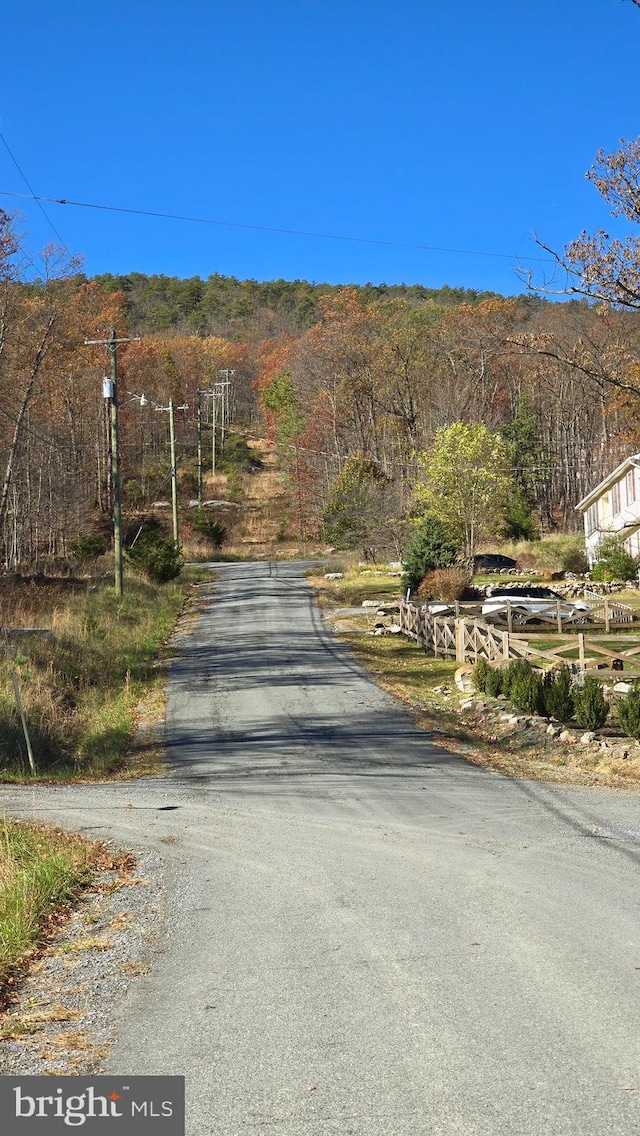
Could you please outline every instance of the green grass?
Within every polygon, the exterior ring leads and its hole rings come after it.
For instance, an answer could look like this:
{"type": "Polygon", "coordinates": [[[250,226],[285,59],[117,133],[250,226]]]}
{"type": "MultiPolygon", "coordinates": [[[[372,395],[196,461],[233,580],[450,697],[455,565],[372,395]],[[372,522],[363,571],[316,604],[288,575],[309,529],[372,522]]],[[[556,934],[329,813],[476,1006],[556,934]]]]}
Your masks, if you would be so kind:
{"type": "Polygon", "coordinates": [[[51,589],[48,605],[46,586],[38,592],[37,611],[30,612],[30,597],[14,595],[13,606],[5,598],[2,616],[6,626],[46,626],[53,634],[20,637],[18,654],[0,659],[0,781],[33,780],[28,763],[26,746],[12,686],[11,669],[17,676],[39,777],[49,780],[88,779],[122,773],[136,724],[136,712],[140,702],[150,698],[157,703],[162,682],[156,663],[191,590],[188,579],[160,586],[132,577],[126,579],[124,596],[118,597],[107,581],[91,582],[82,590],[62,595],[51,589]]]}
{"type": "Polygon", "coordinates": [[[34,949],[46,938],[61,910],[73,903],[82,888],[89,882],[97,851],[96,847],[77,837],[4,818],[0,828],[0,998],[6,993],[8,986],[34,949]]]}

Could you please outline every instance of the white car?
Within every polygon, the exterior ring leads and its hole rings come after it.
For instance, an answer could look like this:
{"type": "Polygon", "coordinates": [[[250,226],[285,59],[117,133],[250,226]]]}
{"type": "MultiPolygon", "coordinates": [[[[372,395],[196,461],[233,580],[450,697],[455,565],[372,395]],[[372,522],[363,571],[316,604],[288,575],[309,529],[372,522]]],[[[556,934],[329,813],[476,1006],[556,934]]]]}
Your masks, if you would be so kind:
{"type": "Polygon", "coordinates": [[[494,588],[489,596],[483,602],[481,611],[483,616],[495,616],[506,617],[509,607],[519,609],[514,611],[514,621],[528,622],[528,614],[540,613],[544,621],[553,622],[557,612],[557,601],[560,601],[560,617],[563,622],[572,622],[577,623],[586,622],[586,614],[591,609],[585,601],[572,602],[547,587],[534,586],[519,588],[505,586],[494,588]]]}

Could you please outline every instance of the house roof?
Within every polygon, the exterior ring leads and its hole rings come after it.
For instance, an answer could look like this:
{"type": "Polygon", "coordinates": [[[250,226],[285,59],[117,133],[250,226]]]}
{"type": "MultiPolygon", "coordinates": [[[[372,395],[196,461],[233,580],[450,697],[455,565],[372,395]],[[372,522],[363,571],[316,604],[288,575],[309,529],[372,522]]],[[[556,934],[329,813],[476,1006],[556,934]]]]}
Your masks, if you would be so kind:
{"type": "Polygon", "coordinates": [[[586,496],[574,507],[584,512],[597,500],[613,485],[618,481],[631,469],[635,467],[640,467],[640,453],[628,457],[621,463],[605,478],[586,496]]]}

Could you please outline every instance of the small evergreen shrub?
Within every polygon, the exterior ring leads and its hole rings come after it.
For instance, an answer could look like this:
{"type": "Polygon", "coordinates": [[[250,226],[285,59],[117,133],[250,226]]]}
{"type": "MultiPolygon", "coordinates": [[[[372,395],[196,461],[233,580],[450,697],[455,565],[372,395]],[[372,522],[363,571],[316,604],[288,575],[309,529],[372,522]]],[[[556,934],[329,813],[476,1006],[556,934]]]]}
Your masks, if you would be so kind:
{"type": "Polygon", "coordinates": [[[574,716],[574,697],[571,685],[571,675],[568,667],[564,666],[559,671],[549,671],[544,675],[542,684],[544,709],[545,714],[565,724],[574,716]]]}
{"type": "Polygon", "coordinates": [[[600,682],[592,675],[585,676],[583,689],[574,695],[575,717],[579,726],[587,730],[594,731],[605,725],[609,711],[609,707],[605,699],[600,682]]]}
{"type": "Polygon", "coordinates": [[[627,736],[640,740],[640,687],[634,686],[628,694],[620,699],[617,705],[617,711],[619,723],[622,729],[627,736]]]}
{"type": "Polygon", "coordinates": [[[82,563],[89,562],[96,559],[107,551],[109,542],[103,534],[94,532],[86,532],[80,534],[69,544],[69,552],[74,559],[82,563]]]}
{"type": "Polygon", "coordinates": [[[227,476],[226,496],[229,501],[234,502],[239,502],[243,500],[245,495],[242,473],[237,467],[231,467],[227,476]]]}
{"type": "Polygon", "coordinates": [[[402,579],[402,585],[404,589],[416,590],[426,575],[438,568],[446,568],[452,566],[458,554],[458,545],[451,537],[442,521],[432,514],[426,514],[413,534],[404,559],[404,573],[402,579]]]}
{"type": "Polygon", "coordinates": [[[508,696],[515,706],[524,712],[538,714],[544,712],[544,700],[542,676],[532,666],[527,660],[518,660],[507,669],[507,673],[513,667],[509,682],[509,691],[508,696]]]}
{"type": "Polygon", "coordinates": [[[136,556],[132,558],[153,583],[165,583],[177,578],[180,574],[183,564],[181,553],[171,540],[163,538],[154,542],[142,544],[136,556]]]}
{"type": "Polygon", "coordinates": [[[513,684],[521,679],[527,679],[532,672],[532,665],[527,659],[513,661],[509,665],[503,672],[502,693],[510,698],[513,684]]]}
{"type": "Polygon", "coordinates": [[[472,675],[473,682],[476,690],[480,692],[485,692],[487,677],[491,669],[488,662],[485,658],[479,658],[475,664],[472,675]]]}
{"type": "Polygon", "coordinates": [[[158,518],[152,516],[145,519],[139,527],[136,533],[131,536],[133,526],[125,536],[130,543],[127,551],[132,562],[154,583],[165,583],[179,577],[183,563],[180,549],[175,547],[174,541],[166,537],[161,523],[158,518]]]}
{"type": "Polygon", "coordinates": [[[212,545],[217,548],[222,547],[226,537],[226,527],[222,522],[216,519],[209,509],[200,508],[194,512],[191,520],[194,530],[203,536],[212,545]]]}
{"type": "Polygon", "coordinates": [[[504,672],[500,669],[496,667],[490,667],[487,672],[485,684],[485,691],[488,696],[492,697],[496,697],[502,693],[503,685],[503,676],[504,672]]]}
{"type": "Polygon", "coordinates": [[[261,466],[260,452],[249,446],[245,438],[241,435],[233,433],[226,437],[224,448],[218,457],[218,467],[221,472],[229,472],[234,469],[240,473],[250,473],[261,466]]]}

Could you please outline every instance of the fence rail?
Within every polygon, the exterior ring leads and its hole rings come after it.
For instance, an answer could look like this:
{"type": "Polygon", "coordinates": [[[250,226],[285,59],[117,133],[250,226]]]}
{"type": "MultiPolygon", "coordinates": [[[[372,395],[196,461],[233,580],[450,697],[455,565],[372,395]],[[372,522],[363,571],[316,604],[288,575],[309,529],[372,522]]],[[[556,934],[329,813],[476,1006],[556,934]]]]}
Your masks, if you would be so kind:
{"type": "Polygon", "coordinates": [[[402,633],[413,639],[436,657],[451,658],[460,663],[474,663],[483,658],[492,663],[528,658],[548,665],[574,663],[583,669],[606,667],[616,671],[640,667],[640,637],[629,640],[622,649],[614,649],[611,645],[583,632],[568,634],[564,628],[561,643],[544,651],[537,647],[522,635],[470,615],[444,615],[432,614],[409,602],[401,601],[399,614],[399,623],[402,633]]]}

